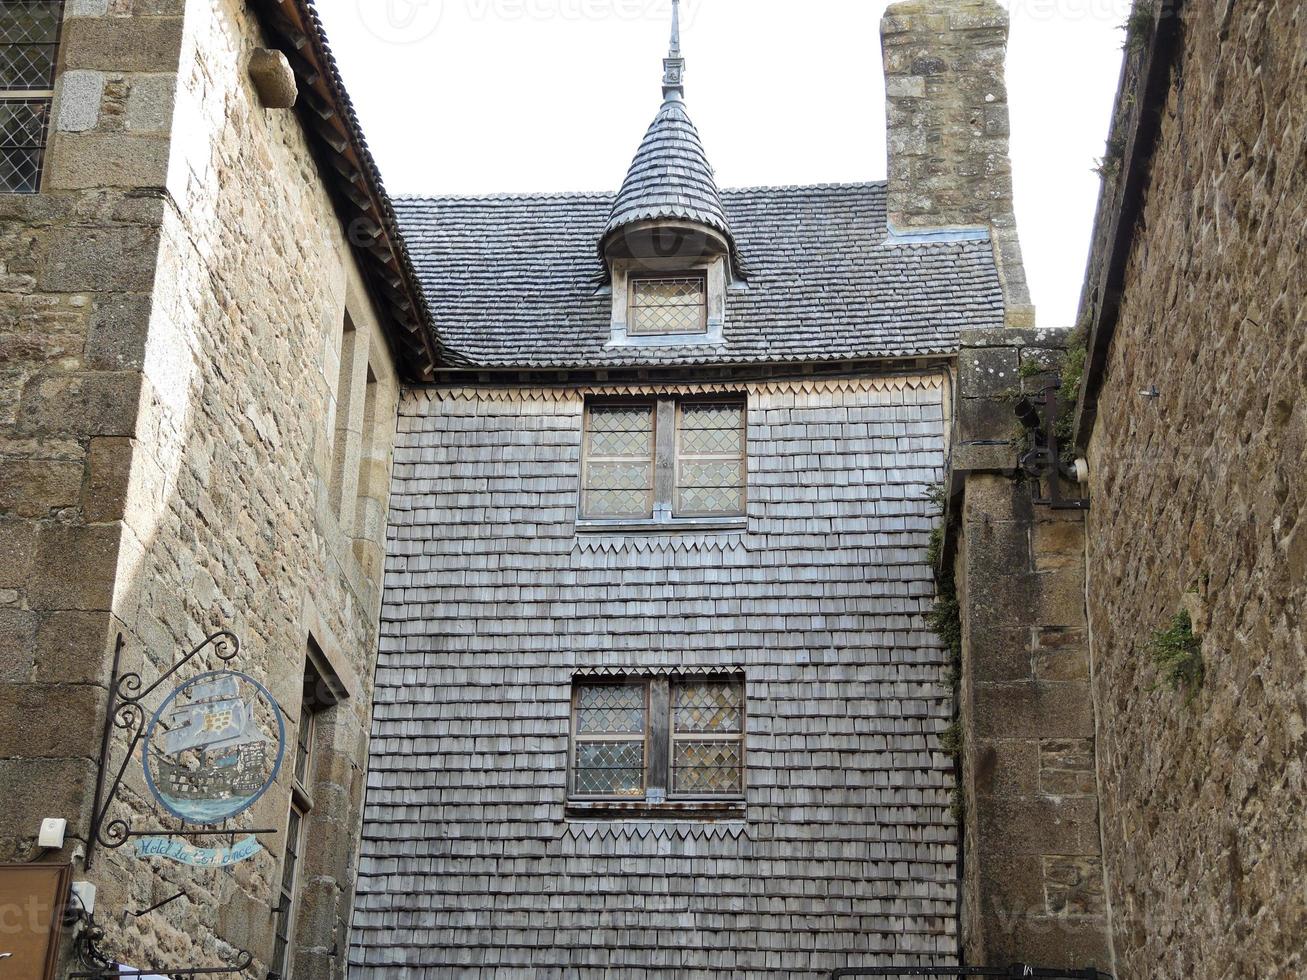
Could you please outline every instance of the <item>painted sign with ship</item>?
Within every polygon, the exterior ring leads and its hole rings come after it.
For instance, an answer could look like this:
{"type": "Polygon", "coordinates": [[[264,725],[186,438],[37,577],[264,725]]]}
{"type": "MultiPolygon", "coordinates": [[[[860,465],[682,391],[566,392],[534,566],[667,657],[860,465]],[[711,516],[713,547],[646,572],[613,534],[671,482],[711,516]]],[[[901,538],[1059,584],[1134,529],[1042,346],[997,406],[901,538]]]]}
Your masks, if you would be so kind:
{"type": "Polygon", "coordinates": [[[220,671],[201,675],[175,689],[153,717],[144,743],[143,760],[147,784],[157,801],[171,814],[192,824],[215,825],[244,812],[262,796],[275,780],[284,752],[285,730],[279,706],[263,686],[243,673],[220,671]]]}

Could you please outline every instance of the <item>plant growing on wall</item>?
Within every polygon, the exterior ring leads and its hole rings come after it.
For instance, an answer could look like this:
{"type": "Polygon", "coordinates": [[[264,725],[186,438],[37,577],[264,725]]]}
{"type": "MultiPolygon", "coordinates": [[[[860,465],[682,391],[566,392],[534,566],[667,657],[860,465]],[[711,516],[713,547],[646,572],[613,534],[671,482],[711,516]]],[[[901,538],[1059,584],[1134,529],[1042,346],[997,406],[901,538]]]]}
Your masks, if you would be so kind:
{"type": "Polygon", "coordinates": [[[1195,636],[1189,611],[1183,611],[1176,615],[1169,628],[1154,632],[1149,645],[1150,656],[1161,675],[1161,680],[1174,690],[1185,692],[1187,705],[1192,702],[1201,688],[1205,678],[1205,667],[1202,657],[1200,639],[1195,636]]]}

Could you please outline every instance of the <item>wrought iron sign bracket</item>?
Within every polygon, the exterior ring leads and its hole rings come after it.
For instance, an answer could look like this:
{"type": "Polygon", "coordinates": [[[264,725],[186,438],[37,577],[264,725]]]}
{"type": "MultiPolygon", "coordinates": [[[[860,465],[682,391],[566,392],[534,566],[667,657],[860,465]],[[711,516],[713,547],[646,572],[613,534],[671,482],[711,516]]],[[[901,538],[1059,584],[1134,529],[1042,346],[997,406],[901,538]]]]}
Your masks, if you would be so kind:
{"type": "MultiPolygon", "coordinates": [[[[119,674],[121,655],[126,642],[122,634],[118,635],[109,687],[109,700],[105,718],[90,830],[87,838],[85,868],[91,868],[96,846],[117,849],[135,838],[155,836],[187,839],[230,836],[232,829],[176,830],[163,828],[137,829],[128,821],[120,818],[109,820],[108,813],[121,787],[126,770],[135,757],[145,734],[147,711],[143,702],[192,660],[209,650],[224,664],[231,662],[240,652],[240,640],[232,631],[222,630],[209,636],[177,661],[149,686],[145,686],[141,674],[134,672],[119,674]],[[127,750],[106,788],[105,783],[111,768],[113,734],[115,730],[129,733],[130,739],[127,750]]],[[[279,832],[275,829],[251,829],[238,831],[247,835],[273,835],[279,832]]],[[[165,972],[177,976],[187,976],[195,974],[170,970],[165,972]]]]}
{"type": "Polygon", "coordinates": [[[237,951],[234,962],[220,967],[163,967],[126,970],[122,969],[98,948],[103,938],[103,929],[96,924],[93,915],[82,912],[76,917],[84,924],[75,942],[76,954],[84,970],[67,974],[70,980],[116,980],[127,977],[141,977],[166,976],[173,979],[214,976],[228,976],[244,972],[253,962],[252,954],[244,950],[237,951]]]}
{"type": "Polygon", "coordinates": [[[1033,398],[1023,397],[1016,405],[1016,415],[1031,438],[1031,447],[1019,460],[1021,470],[1036,480],[1046,480],[1048,484],[1048,496],[1033,499],[1034,504],[1057,510],[1089,511],[1091,501],[1086,497],[1063,498],[1061,484],[1063,479],[1078,483],[1076,468],[1062,463],[1060,442],[1057,432],[1060,406],[1058,395],[1062,382],[1056,379],[1033,398]]]}

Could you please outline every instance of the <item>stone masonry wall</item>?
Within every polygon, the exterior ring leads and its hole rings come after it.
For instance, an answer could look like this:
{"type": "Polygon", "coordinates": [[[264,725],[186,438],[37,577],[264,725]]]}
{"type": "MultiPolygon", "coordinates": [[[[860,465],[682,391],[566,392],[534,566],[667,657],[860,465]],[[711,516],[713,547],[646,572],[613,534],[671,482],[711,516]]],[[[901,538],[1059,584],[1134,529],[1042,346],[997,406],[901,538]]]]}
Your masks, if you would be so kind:
{"type": "MultiPolygon", "coordinates": [[[[386,345],[295,113],[261,109],[244,67],[263,37],[245,2],[227,0],[114,0],[71,4],[46,192],[31,198],[0,198],[4,294],[0,294],[0,451],[6,456],[0,472],[0,643],[4,707],[0,712],[0,843],[8,857],[27,858],[40,815],[67,816],[73,848],[85,845],[112,638],[125,633],[124,669],[142,669],[148,684],[176,655],[216,628],[233,628],[245,642],[237,667],[264,682],[284,708],[293,739],[309,638],[318,645],[351,696],[322,717],[301,879],[295,980],[343,975],[366,752],[388,476],[398,385],[386,345]]],[[[200,870],[100,848],[87,874],[99,887],[98,912],[109,954],[167,964],[216,965],[235,948],[250,949],[265,974],[284,836],[270,835],[263,854],[228,871],[200,870]],[[125,917],[179,891],[184,897],[143,918],[125,917]]],[[[290,767],[241,825],[285,828],[290,767]]],[[[138,765],[131,767],[119,815],[158,820],[145,805],[138,765]]]]}
{"type": "Polygon", "coordinates": [[[1109,352],[1089,456],[1094,509],[1089,517],[1089,600],[1107,877],[1121,980],[1297,977],[1305,974],[1307,803],[1307,497],[1301,471],[1307,452],[1307,272],[1301,242],[1307,211],[1307,138],[1302,107],[1307,101],[1307,10],[1291,0],[1256,4],[1189,3],[1184,6],[1181,57],[1165,109],[1143,215],[1127,270],[1120,320],[1109,352]],[[1160,682],[1146,648],[1153,632],[1168,625],[1188,593],[1194,593],[1207,676],[1193,704],[1160,682]]]}
{"type": "Polygon", "coordinates": [[[960,712],[964,822],[964,946],[968,964],[1002,966],[1017,962],[1062,968],[1110,967],[1094,769],[1095,752],[1084,603],[1083,514],[1033,503],[1041,495],[1039,482],[1017,477],[1015,392],[1039,392],[1063,354],[1064,334],[1004,330],[965,332],[959,358],[957,425],[952,453],[950,542],[962,637],[960,712]]]}
{"type": "Polygon", "coordinates": [[[1008,326],[1034,327],[1034,312],[1026,282],[1016,224],[1009,143],[1010,129],[1005,67],[1010,15],[996,0],[902,0],[886,9],[881,28],[885,75],[890,228],[897,233],[927,232],[940,229],[989,228],[1007,300],[1008,326]]]}
{"type": "Polygon", "coordinates": [[[148,2],[78,0],[67,5],[44,182],[40,195],[0,195],[0,861],[31,858],[41,816],[66,816],[73,834],[85,837],[108,671],[123,510],[137,424],[145,337],[164,210],[171,109],[182,34],[180,3],[148,2]]]}

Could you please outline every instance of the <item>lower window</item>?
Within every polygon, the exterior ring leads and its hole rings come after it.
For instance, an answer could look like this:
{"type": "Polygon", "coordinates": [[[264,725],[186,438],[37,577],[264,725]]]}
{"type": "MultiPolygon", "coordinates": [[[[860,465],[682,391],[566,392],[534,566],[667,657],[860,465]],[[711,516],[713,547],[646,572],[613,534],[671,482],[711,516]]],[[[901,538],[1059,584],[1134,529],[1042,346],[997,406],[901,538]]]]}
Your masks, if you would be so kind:
{"type": "Polygon", "coordinates": [[[612,679],[577,679],[573,686],[569,801],[590,809],[639,809],[658,806],[692,812],[743,800],[745,787],[744,743],[746,708],[742,676],[659,676],[612,679]]]}

